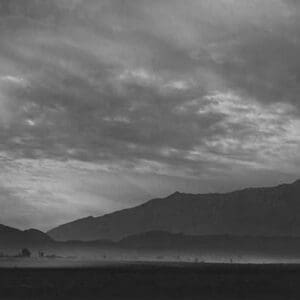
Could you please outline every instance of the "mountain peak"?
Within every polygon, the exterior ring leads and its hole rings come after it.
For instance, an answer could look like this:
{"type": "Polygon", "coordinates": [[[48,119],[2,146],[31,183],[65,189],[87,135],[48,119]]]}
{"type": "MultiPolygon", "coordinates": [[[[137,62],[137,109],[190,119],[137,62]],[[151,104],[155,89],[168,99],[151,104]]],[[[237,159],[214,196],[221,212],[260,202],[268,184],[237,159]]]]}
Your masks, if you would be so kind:
{"type": "Polygon", "coordinates": [[[299,185],[300,187],[300,179],[298,179],[291,184],[293,185],[299,185]]]}
{"type": "Polygon", "coordinates": [[[168,196],[168,198],[173,197],[179,196],[183,194],[184,193],[178,192],[180,191],[175,191],[175,192],[168,196]]]}

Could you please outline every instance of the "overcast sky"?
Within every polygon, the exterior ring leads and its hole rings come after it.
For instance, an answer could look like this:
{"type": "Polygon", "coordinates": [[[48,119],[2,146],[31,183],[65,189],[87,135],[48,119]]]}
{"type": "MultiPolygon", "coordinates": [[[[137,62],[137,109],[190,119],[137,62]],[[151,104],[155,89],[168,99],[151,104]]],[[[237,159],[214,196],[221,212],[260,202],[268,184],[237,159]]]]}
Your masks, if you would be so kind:
{"type": "Polygon", "coordinates": [[[227,191],[248,186],[274,185],[283,182],[293,181],[300,177],[300,54],[300,6],[296,1],[270,0],[0,0],[0,223],[22,228],[35,227],[45,230],[64,222],[89,215],[97,216],[115,210],[135,205],[155,197],[165,196],[177,190],[184,192],[202,192],[227,191]]]}

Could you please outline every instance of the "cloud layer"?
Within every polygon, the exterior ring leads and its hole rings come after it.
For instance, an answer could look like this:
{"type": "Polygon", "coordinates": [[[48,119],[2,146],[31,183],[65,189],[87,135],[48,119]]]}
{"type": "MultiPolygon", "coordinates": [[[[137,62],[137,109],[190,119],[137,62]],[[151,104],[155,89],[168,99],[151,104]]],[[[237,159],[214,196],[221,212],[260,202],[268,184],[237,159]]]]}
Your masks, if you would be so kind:
{"type": "MultiPolygon", "coordinates": [[[[4,158],[1,164],[9,169],[1,175],[3,192],[1,204],[8,211],[7,216],[13,216],[12,202],[17,201],[17,211],[27,211],[32,217],[36,210],[42,215],[48,212],[47,226],[94,211],[101,213],[143,201],[148,197],[162,195],[176,188],[194,192],[221,190],[229,190],[245,184],[270,184],[299,177],[300,123],[298,94],[300,74],[299,6],[296,1],[196,0],[121,0],[53,0],[49,1],[35,0],[22,1],[2,0],[0,6],[0,150],[4,158]],[[77,166],[85,167],[86,185],[83,189],[75,189],[78,178],[84,178],[77,166]],[[116,181],[121,183],[124,197],[110,192],[116,181]],[[131,194],[132,183],[125,183],[124,178],[142,179],[131,194]],[[54,219],[55,212],[60,207],[73,206],[73,211],[66,209],[62,215],[54,219]],[[20,176],[17,171],[26,161],[26,172],[20,176]],[[101,190],[94,187],[94,180],[102,186],[101,190]],[[165,188],[159,183],[164,178],[165,188]],[[32,178],[38,178],[37,182],[33,183],[32,178]]],[[[21,226],[30,226],[29,218],[25,216],[21,226]]]]}

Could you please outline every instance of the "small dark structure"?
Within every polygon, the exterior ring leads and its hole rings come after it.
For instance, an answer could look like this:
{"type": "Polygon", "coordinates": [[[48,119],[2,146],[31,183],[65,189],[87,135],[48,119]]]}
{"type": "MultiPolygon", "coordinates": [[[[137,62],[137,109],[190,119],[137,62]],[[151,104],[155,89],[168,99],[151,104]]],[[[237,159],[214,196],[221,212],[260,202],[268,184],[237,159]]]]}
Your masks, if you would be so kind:
{"type": "Polygon", "coordinates": [[[21,257],[30,257],[31,256],[31,252],[28,250],[30,249],[24,248],[21,250],[21,257]]]}
{"type": "Polygon", "coordinates": [[[44,252],[43,251],[39,251],[39,257],[42,258],[44,257],[44,252]]]}

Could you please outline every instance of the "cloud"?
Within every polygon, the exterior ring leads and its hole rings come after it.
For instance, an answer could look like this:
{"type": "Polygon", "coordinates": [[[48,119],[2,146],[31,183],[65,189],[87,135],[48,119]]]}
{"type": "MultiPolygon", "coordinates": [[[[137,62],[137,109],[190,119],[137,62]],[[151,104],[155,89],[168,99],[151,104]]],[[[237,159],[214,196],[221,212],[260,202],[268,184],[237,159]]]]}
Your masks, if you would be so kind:
{"type": "MultiPolygon", "coordinates": [[[[184,4],[178,1],[171,5],[170,1],[151,2],[139,1],[103,1],[99,2],[65,1],[61,3],[54,1],[46,5],[41,2],[20,3],[16,1],[3,5],[6,27],[2,52],[4,58],[19,75],[2,74],[3,81],[17,85],[8,87],[5,96],[13,106],[5,109],[7,115],[14,114],[18,121],[12,123],[10,141],[5,141],[8,149],[17,141],[25,149],[18,149],[19,155],[32,156],[38,155],[62,157],[64,153],[78,154],[78,159],[95,159],[119,156],[119,148],[128,147],[128,157],[131,158],[132,144],[139,150],[153,144],[152,153],[161,152],[155,147],[172,148],[188,151],[199,144],[210,134],[214,123],[222,119],[222,113],[210,112],[199,117],[183,115],[179,121],[173,112],[176,107],[195,98],[205,97],[217,90],[225,93],[230,89],[242,95],[246,101],[271,102],[289,101],[296,106],[296,97],[298,93],[296,73],[291,66],[295,65],[297,46],[292,38],[293,21],[289,21],[290,8],[280,1],[275,1],[271,7],[266,1],[250,3],[243,1],[218,1],[212,4],[207,1],[190,1],[184,4]],[[48,18],[46,23],[33,23],[46,13],[48,18]],[[286,29],[290,35],[282,36],[277,29],[286,29]]],[[[143,158],[149,159],[146,152],[143,158]]]]}
{"type": "MultiPolygon", "coordinates": [[[[300,130],[300,123],[298,118],[293,115],[293,105],[286,103],[269,105],[267,106],[255,101],[245,101],[238,95],[231,93],[215,93],[202,98],[191,101],[178,108],[178,114],[184,114],[193,112],[198,115],[217,114],[223,115],[223,117],[218,123],[214,124],[216,130],[214,134],[207,136],[204,143],[205,147],[199,146],[200,152],[192,151],[192,157],[195,159],[202,156],[215,160],[215,165],[219,161],[227,161],[232,167],[236,163],[259,169],[264,168],[279,169],[284,167],[284,162],[287,163],[292,156],[296,157],[296,154],[299,149],[300,140],[296,133],[300,130]],[[205,149],[205,154],[201,153],[201,149],[205,149]]],[[[296,168],[293,168],[293,163],[285,167],[290,171],[293,169],[296,174],[296,168]]]]}

